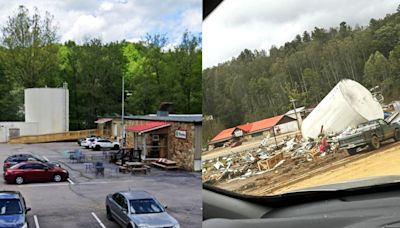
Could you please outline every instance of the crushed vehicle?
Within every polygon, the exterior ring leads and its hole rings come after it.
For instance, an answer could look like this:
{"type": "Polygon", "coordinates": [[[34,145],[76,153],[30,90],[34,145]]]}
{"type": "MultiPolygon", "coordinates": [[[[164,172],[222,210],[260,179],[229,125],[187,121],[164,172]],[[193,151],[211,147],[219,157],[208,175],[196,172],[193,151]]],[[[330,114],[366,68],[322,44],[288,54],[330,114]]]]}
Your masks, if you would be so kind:
{"type": "Polygon", "coordinates": [[[359,148],[364,147],[368,145],[371,150],[374,150],[380,148],[381,142],[392,138],[396,141],[400,141],[400,123],[395,123],[389,124],[382,119],[376,119],[359,124],[356,129],[350,129],[345,131],[340,135],[338,136],[339,148],[342,149],[346,149],[350,155],[356,154],[359,148]]]}

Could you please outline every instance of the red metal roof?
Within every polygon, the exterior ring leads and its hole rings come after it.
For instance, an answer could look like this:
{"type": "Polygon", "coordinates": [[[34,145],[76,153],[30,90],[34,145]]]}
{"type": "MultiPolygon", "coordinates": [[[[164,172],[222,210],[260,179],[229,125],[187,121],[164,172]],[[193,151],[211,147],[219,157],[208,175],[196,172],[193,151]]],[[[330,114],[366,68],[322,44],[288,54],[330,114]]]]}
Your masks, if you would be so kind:
{"type": "Polygon", "coordinates": [[[136,132],[143,133],[155,130],[166,127],[170,126],[171,125],[167,122],[161,121],[150,121],[143,124],[136,125],[130,126],[125,130],[129,131],[133,131],[136,132]]]}
{"type": "Polygon", "coordinates": [[[249,123],[241,125],[240,125],[235,128],[238,128],[242,130],[242,131],[249,132],[251,131],[253,124],[254,123],[249,123]]]}
{"type": "Polygon", "coordinates": [[[222,131],[211,140],[210,143],[214,143],[220,141],[226,140],[231,138],[234,130],[238,128],[248,133],[251,133],[269,129],[273,127],[278,124],[280,120],[285,116],[283,115],[273,117],[254,122],[241,125],[238,126],[233,128],[226,129],[222,131]]]}
{"type": "Polygon", "coordinates": [[[252,127],[250,132],[254,132],[262,130],[271,128],[278,124],[280,120],[285,116],[283,115],[279,115],[281,116],[277,116],[270,118],[265,119],[258,121],[252,123],[252,127]]]}
{"type": "Polygon", "coordinates": [[[229,128],[227,129],[226,129],[222,131],[211,140],[210,142],[215,142],[224,140],[229,139],[232,137],[232,134],[235,128],[229,128]]]}

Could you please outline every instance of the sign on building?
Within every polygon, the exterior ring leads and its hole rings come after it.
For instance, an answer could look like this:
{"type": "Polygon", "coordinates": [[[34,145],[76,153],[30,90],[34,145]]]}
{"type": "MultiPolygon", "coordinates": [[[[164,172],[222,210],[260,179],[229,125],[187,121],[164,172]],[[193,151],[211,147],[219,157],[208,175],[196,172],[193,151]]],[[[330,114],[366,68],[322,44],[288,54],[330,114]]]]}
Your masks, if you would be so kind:
{"type": "Polygon", "coordinates": [[[180,130],[176,130],[175,133],[176,138],[179,138],[186,139],[187,135],[186,137],[187,134],[186,133],[188,132],[180,130]]]}

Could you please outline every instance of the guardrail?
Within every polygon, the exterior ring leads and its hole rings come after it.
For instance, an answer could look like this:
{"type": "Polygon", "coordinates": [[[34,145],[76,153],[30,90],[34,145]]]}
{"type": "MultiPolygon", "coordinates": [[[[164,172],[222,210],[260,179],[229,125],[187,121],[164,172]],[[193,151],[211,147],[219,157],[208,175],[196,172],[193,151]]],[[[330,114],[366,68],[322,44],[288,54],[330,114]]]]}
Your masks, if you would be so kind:
{"type": "Polygon", "coordinates": [[[27,135],[15,137],[10,139],[8,143],[11,144],[22,144],[39,143],[50,142],[65,141],[76,140],[80,138],[83,138],[89,135],[92,135],[105,136],[106,131],[98,129],[90,129],[88,130],[72,131],[57,133],[44,134],[36,135],[27,135]]]}

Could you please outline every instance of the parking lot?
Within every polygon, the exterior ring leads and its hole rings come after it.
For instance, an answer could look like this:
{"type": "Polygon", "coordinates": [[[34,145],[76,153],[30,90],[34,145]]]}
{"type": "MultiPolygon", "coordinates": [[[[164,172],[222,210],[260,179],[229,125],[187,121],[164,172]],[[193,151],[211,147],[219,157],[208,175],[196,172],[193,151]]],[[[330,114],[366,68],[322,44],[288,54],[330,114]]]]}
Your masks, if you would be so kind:
{"type": "MultiPolygon", "coordinates": [[[[182,227],[201,227],[202,216],[201,173],[195,173],[177,170],[165,171],[152,167],[150,174],[125,174],[117,172],[115,165],[106,163],[104,176],[96,176],[94,172],[86,169],[83,163],[72,162],[65,155],[65,151],[80,148],[76,142],[67,142],[65,143],[21,144],[0,144],[0,159],[2,163],[8,155],[20,153],[31,153],[43,156],[49,160],[59,162],[61,166],[69,171],[70,175],[68,182],[54,183],[31,183],[20,185],[10,184],[0,181],[0,190],[16,190],[21,192],[25,198],[28,207],[33,208],[28,214],[30,227],[64,227],[68,228],[77,227],[120,227],[115,223],[107,220],[105,210],[105,198],[107,194],[123,190],[145,190],[152,194],[162,203],[168,206],[167,212],[178,220],[182,227]]],[[[97,159],[102,159],[102,151],[91,152],[93,150],[81,149],[85,153],[90,154],[97,159]]]]}

